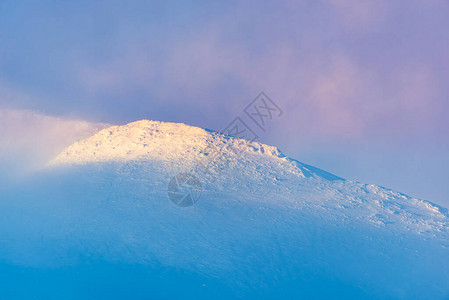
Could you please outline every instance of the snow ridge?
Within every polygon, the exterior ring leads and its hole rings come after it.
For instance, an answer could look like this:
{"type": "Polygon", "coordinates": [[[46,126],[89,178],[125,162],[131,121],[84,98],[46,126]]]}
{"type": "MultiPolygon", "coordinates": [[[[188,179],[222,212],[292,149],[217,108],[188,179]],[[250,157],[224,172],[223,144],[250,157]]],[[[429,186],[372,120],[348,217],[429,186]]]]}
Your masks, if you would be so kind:
{"type": "Polygon", "coordinates": [[[288,158],[276,147],[256,142],[252,142],[224,135],[220,133],[180,123],[141,120],[126,125],[109,127],[88,138],[82,140],[70,146],[49,163],[50,166],[65,165],[75,165],[105,162],[150,161],[178,162],[186,166],[192,165],[196,159],[215,154],[210,152],[219,151],[223,155],[234,161],[255,161],[262,160],[275,161],[292,172],[297,173],[302,177],[321,176],[330,180],[337,180],[341,178],[319,169],[288,158]],[[237,155],[235,149],[241,150],[243,157],[237,155]]]}

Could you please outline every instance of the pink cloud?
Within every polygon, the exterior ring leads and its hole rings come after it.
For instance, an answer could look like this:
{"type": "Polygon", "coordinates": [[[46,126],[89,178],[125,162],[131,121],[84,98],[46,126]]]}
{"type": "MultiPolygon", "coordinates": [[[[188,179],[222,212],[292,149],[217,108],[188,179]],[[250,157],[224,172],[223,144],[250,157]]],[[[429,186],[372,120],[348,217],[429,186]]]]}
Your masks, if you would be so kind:
{"type": "Polygon", "coordinates": [[[330,4],[337,15],[339,21],[345,25],[348,28],[352,30],[363,31],[376,31],[385,24],[387,14],[389,6],[387,0],[365,1],[343,0],[330,0],[330,4]]]}

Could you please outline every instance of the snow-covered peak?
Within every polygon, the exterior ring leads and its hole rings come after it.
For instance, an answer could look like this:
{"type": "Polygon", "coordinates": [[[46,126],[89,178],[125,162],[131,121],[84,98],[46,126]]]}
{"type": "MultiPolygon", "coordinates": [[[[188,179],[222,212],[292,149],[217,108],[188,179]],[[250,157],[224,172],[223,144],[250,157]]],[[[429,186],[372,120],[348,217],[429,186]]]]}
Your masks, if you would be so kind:
{"type": "Polygon", "coordinates": [[[185,152],[191,149],[198,149],[205,146],[206,141],[210,135],[207,131],[197,127],[190,126],[183,124],[153,121],[146,120],[142,120],[119,126],[114,126],[104,129],[92,136],[75,143],[67,148],[58,156],[52,162],[52,164],[80,164],[93,162],[118,161],[144,159],[170,159],[181,156],[185,152]]]}
{"type": "MultiPolygon", "coordinates": [[[[141,120],[124,125],[109,127],[64,149],[58,156],[48,164],[52,166],[63,165],[75,165],[108,162],[155,161],[177,164],[179,168],[187,169],[195,166],[199,159],[208,162],[215,155],[235,163],[234,165],[244,165],[246,169],[260,170],[261,165],[265,172],[276,173],[282,173],[286,172],[301,177],[310,177],[315,176],[329,180],[337,180],[342,179],[330,173],[287,157],[276,147],[257,142],[253,142],[224,135],[220,133],[180,123],[141,120]]],[[[217,163],[225,164],[224,160],[217,163]]]]}
{"type": "Polygon", "coordinates": [[[260,143],[248,141],[223,135],[223,134],[180,123],[141,120],[124,125],[111,127],[104,129],[92,136],[75,143],[62,151],[55,159],[50,162],[51,165],[78,164],[101,162],[146,160],[169,161],[181,161],[187,164],[201,157],[210,155],[218,151],[230,159],[235,161],[243,152],[243,156],[250,156],[252,161],[261,156],[270,160],[274,159],[280,162],[292,162],[293,160],[286,158],[278,148],[260,143]]]}
{"type": "MultiPolygon", "coordinates": [[[[217,159],[214,163],[220,164],[220,180],[209,187],[210,189],[254,193],[267,195],[278,189],[282,194],[297,200],[304,197],[305,203],[316,197],[316,201],[309,202],[314,206],[324,204],[328,208],[351,207],[360,211],[358,217],[369,218],[373,223],[401,222],[409,223],[406,227],[411,226],[415,217],[410,217],[410,211],[418,209],[422,218],[425,214],[427,219],[431,224],[432,229],[446,231],[447,221],[446,210],[426,201],[411,198],[397,192],[377,186],[348,181],[322,170],[287,157],[276,147],[226,136],[220,133],[180,123],[141,120],[124,125],[109,127],[88,138],[82,140],[68,147],[49,164],[54,165],[80,165],[113,162],[120,162],[119,172],[127,172],[127,168],[133,169],[144,164],[162,164],[163,173],[174,175],[181,172],[194,170],[200,160],[200,165],[211,162],[211,156],[219,154],[224,160],[217,159]],[[435,219],[444,220],[444,226],[439,223],[435,219]],[[241,151],[236,155],[236,149],[241,151]],[[302,180],[309,178],[313,181],[302,180]],[[398,210],[397,205],[403,208],[398,210]]],[[[198,173],[204,182],[211,179],[198,173]]],[[[210,174],[214,171],[210,168],[206,171],[210,174]]],[[[217,177],[213,177],[214,183],[217,177]]]]}

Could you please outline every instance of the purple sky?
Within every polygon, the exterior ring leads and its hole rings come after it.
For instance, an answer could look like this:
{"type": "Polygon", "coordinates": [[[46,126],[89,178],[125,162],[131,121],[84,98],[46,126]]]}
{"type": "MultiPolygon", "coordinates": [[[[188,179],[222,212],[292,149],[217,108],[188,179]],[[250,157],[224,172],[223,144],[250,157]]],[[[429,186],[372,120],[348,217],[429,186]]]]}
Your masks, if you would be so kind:
{"type": "Polygon", "coordinates": [[[166,1],[78,1],[69,4],[58,1],[14,1],[0,1],[0,109],[28,110],[57,117],[85,119],[90,121],[122,124],[139,119],[147,119],[182,122],[218,130],[242,112],[243,108],[261,91],[265,91],[285,112],[282,118],[273,122],[261,140],[279,147],[287,155],[350,179],[383,185],[411,195],[449,206],[449,186],[446,181],[449,164],[449,16],[449,2],[428,0],[378,1],[185,1],[181,3],[166,1]]]}

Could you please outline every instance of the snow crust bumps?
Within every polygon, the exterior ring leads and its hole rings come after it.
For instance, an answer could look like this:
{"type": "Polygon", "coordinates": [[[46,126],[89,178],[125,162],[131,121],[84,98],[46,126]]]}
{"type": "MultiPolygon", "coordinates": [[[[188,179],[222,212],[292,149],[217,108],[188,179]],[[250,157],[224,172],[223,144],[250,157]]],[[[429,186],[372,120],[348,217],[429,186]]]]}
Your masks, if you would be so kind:
{"type": "Polygon", "coordinates": [[[322,176],[331,179],[341,179],[336,176],[310,166],[305,165],[287,157],[276,147],[227,136],[220,133],[180,123],[161,122],[157,121],[141,120],[126,125],[109,127],[88,138],[82,140],[70,146],[48,164],[52,166],[63,165],[78,165],[107,162],[135,162],[139,161],[164,162],[172,165],[176,164],[180,168],[186,170],[192,167],[200,160],[205,160],[218,153],[229,161],[233,162],[234,168],[251,168],[256,169],[265,168],[294,174],[301,177],[314,176],[322,176]]]}
{"type": "MultiPolygon", "coordinates": [[[[107,128],[88,138],[80,141],[67,148],[57,157],[52,162],[52,164],[79,164],[92,162],[154,159],[161,160],[184,159],[190,159],[199,154],[211,144],[219,145],[228,144],[238,144],[240,140],[227,137],[217,133],[200,128],[179,123],[162,122],[156,121],[142,120],[119,126],[114,126],[107,128]]],[[[265,145],[258,143],[250,143],[254,152],[259,152],[270,156],[283,157],[282,153],[275,147],[265,145]]],[[[231,151],[227,155],[232,155],[231,151]]]]}
{"type": "Polygon", "coordinates": [[[57,157],[50,163],[55,164],[80,164],[92,162],[117,161],[143,159],[162,159],[167,160],[175,158],[180,158],[188,153],[205,147],[207,139],[210,138],[210,134],[204,129],[183,124],[143,120],[120,126],[114,126],[107,128],[88,138],[80,141],[67,148],[57,157]]]}

